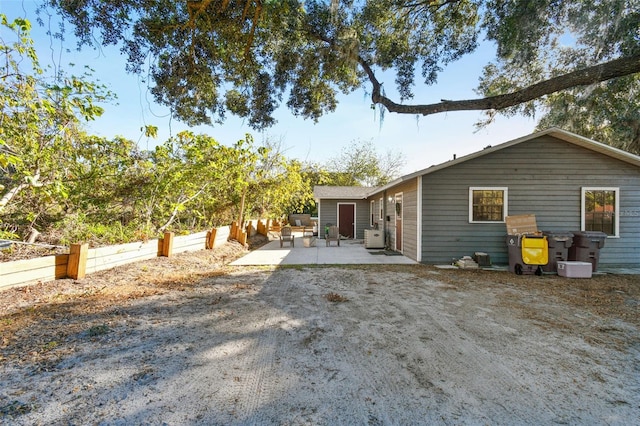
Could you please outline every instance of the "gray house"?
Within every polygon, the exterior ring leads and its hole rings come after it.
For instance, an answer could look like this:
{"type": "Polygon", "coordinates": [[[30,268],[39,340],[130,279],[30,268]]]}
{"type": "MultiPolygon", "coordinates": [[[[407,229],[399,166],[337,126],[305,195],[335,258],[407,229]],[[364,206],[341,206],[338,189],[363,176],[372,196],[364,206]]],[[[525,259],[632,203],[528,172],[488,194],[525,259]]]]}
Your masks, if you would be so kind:
{"type": "Polygon", "coordinates": [[[365,229],[374,228],[384,230],[388,247],[422,263],[448,263],[453,259],[479,252],[487,252],[494,263],[508,264],[505,216],[535,214],[539,230],[552,231],[604,231],[608,237],[600,255],[600,265],[640,266],[640,157],[557,128],[553,128],[517,139],[404,176],[380,188],[315,187],[314,192],[318,207],[321,231],[326,223],[339,224],[342,235],[362,239],[365,229]]]}

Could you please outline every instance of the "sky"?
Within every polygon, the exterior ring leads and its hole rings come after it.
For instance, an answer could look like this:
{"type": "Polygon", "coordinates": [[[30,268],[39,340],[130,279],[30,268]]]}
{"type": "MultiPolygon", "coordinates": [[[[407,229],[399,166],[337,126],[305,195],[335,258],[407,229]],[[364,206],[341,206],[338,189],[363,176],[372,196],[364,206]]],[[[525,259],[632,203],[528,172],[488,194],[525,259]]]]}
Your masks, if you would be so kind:
{"type": "MultiPolygon", "coordinates": [[[[400,151],[406,163],[401,173],[406,174],[465,155],[481,150],[488,145],[496,145],[532,133],[536,123],[533,119],[521,117],[499,117],[488,127],[478,130],[473,125],[484,117],[481,111],[443,113],[427,116],[421,116],[385,113],[382,122],[378,110],[372,110],[370,96],[362,89],[347,95],[340,95],[335,112],[322,116],[317,123],[295,116],[283,105],[275,113],[277,124],[262,132],[254,131],[242,120],[230,115],[223,124],[191,128],[170,116],[168,108],[155,103],[143,77],[125,72],[126,57],[115,47],[77,51],[71,25],[67,25],[66,41],[53,40],[36,21],[35,0],[0,0],[0,11],[11,21],[17,17],[25,17],[33,23],[32,35],[42,65],[53,62],[70,72],[74,70],[66,65],[73,62],[77,69],[86,64],[96,71],[93,76],[117,95],[117,101],[103,105],[105,113],[86,128],[89,133],[108,138],[119,136],[138,142],[141,149],[150,149],[187,128],[198,134],[207,134],[221,143],[229,145],[243,138],[249,132],[257,142],[267,139],[280,141],[288,158],[323,163],[337,156],[354,141],[371,141],[379,154],[400,151]],[[158,137],[154,139],[143,137],[141,128],[146,125],[158,126],[158,137]]],[[[438,102],[442,99],[460,100],[479,97],[472,90],[477,86],[482,67],[491,60],[495,52],[494,47],[486,42],[476,52],[447,67],[441,74],[436,85],[426,86],[417,81],[412,103],[426,104],[438,102]]],[[[395,101],[400,100],[393,96],[394,75],[388,73],[378,75],[378,79],[385,84],[387,94],[395,101]]],[[[57,25],[54,16],[51,21],[52,29],[57,30],[57,25]]]]}

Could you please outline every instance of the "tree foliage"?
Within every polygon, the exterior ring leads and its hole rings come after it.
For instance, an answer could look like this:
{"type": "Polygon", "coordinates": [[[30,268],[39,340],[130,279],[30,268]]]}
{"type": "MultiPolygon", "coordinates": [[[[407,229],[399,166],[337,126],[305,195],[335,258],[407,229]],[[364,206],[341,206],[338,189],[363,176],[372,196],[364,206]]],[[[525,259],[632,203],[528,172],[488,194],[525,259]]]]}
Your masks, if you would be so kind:
{"type": "Polygon", "coordinates": [[[61,72],[52,76],[40,67],[36,53],[29,35],[30,22],[20,18],[10,23],[4,15],[0,15],[0,25],[5,29],[8,39],[0,38],[0,149],[0,214],[19,196],[26,197],[30,203],[22,203],[22,211],[25,220],[31,224],[46,210],[48,204],[55,198],[63,199],[68,196],[67,176],[71,165],[70,160],[82,137],[82,121],[92,120],[101,115],[103,110],[96,104],[109,98],[110,94],[101,86],[91,81],[88,74],[69,76],[61,72]],[[23,195],[28,190],[28,196],[23,195]]]}
{"type": "Polygon", "coordinates": [[[379,154],[371,141],[352,141],[348,146],[344,147],[338,155],[328,159],[327,168],[330,173],[325,184],[341,186],[364,186],[371,187],[384,185],[400,175],[404,160],[402,154],[396,151],[388,150],[383,154],[379,154]]]}
{"type": "Polygon", "coordinates": [[[507,115],[522,114],[533,117],[542,113],[538,128],[557,126],[635,153],[640,153],[640,128],[638,95],[640,81],[636,70],[629,75],[605,80],[596,71],[599,64],[637,58],[640,53],[640,4],[637,0],[625,1],[591,1],[563,2],[546,1],[536,2],[545,7],[534,13],[529,2],[520,2],[508,13],[498,13],[489,27],[489,35],[507,41],[499,46],[499,57],[485,68],[478,91],[485,96],[516,91],[547,79],[564,78],[577,68],[590,70],[596,77],[591,83],[552,93],[541,99],[534,99],[506,109],[489,111],[483,125],[489,124],[497,113],[507,115]],[[540,41],[539,45],[529,41],[540,41]]]}
{"type": "Polygon", "coordinates": [[[580,89],[576,89],[551,95],[545,103],[546,111],[538,124],[538,128],[547,128],[553,126],[557,126],[565,129],[635,154],[640,156],[640,78],[636,75],[617,79],[580,89]]]}
{"type": "Polygon", "coordinates": [[[152,90],[158,102],[169,106],[177,117],[191,124],[222,121],[228,112],[246,118],[251,126],[260,129],[274,124],[273,112],[283,102],[294,114],[315,120],[336,108],[338,94],[365,88],[371,93],[372,101],[392,112],[424,115],[455,110],[503,110],[523,105],[531,111],[533,101],[561,90],[592,84],[640,72],[639,0],[517,1],[495,0],[369,0],[357,2],[350,0],[144,0],[83,1],[43,0],[73,22],[76,34],[83,43],[91,44],[98,33],[102,44],[122,44],[130,71],[142,72],[149,60],[154,84],[152,90]],[[409,104],[415,84],[433,84],[448,64],[475,50],[483,37],[497,47],[496,61],[488,66],[479,90],[485,98],[456,101],[446,100],[430,104],[409,104]],[[394,101],[385,95],[380,75],[387,70],[394,72],[398,99],[394,101]]]}
{"type": "MultiPolygon", "coordinates": [[[[291,208],[293,199],[300,204],[308,203],[312,196],[309,181],[303,177],[301,164],[287,160],[281,152],[268,144],[257,146],[250,135],[230,146],[221,144],[209,136],[183,132],[148,151],[141,151],[135,143],[122,137],[110,139],[88,135],[82,130],[82,122],[96,118],[103,112],[98,103],[110,98],[102,86],[91,81],[88,75],[70,76],[60,73],[50,77],[38,64],[38,58],[28,33],[30,24],[25,20],[8,21],[2,15],[2,24],[16,40],[0,39],[1,70],[0,105],[0,235],[16,237],[32,228],[56,230],[62,243],[87,240],[97,243],[111,243],[151,237],[167,229],[178,230],[203,229],[255,217],[279,217],[291,208]]],[[[151,137],[157,129],[148,127],[141,130],[151,137]]]]}

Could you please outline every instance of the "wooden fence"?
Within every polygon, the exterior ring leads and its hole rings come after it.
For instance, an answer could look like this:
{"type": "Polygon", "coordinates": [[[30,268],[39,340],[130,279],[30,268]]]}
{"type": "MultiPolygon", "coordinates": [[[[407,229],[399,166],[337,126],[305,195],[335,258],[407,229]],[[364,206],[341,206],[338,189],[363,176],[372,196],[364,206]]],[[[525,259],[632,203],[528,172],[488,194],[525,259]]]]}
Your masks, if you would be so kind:
{"type": "Polygon", "coordinates": [[[55,255],[38,258],[8,262],[0,262],[0,291],[12,287],[66,278],[81,279],[87,274],[109,269],[118,266],[162,256],[167,257],[179,253],[204,249],[212,249],[230,239],[235,239],[245,246],[248,237],[253,235],[257,232],[267,236],[270,225],[269,221],[261,220],[248,221],[244,227],[238,227],[235,222],[230,226],[215,228],[210,231],[181,236],[177,236],[169,232],[165,233],[163,238],[146,241],[89,249],[87,244],[71,244],[68,254],[55,255]]]}

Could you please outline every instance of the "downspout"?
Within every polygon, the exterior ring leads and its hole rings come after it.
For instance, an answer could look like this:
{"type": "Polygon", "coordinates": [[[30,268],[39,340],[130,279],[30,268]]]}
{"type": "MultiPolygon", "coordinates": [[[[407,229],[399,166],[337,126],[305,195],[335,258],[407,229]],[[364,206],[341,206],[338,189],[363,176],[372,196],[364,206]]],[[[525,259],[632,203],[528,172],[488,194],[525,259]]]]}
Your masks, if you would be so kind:
{"type": "Polygon", "coordinates": [[[417,248],[416,259],[419,264],[422,260],[422,209],[423,211],[422,202],[423,195],[422,192],[422,176],[417,176],[417,224],[417,248]]]}
{"type": "Polygon", "coordinates": [[[391,243],[390,238],[390,233],[388,225],[387,216],[387,203],[388,205],[387,196],[387,192],[386,189],[383,193],[383,230],[385,238],[385,248],[389,248],[391,243]]]}
{"type": "Polygon", "coordinates": [[[320,224],[322,224],[321,213],[321,199],[317,199],[316,201],[317,207],[317,218],[318,216],[317,223],[317,230],[318,234],[317,238],[320,239],[324,239],[325,234],[324,231],[324,227],[320,224]]]}

